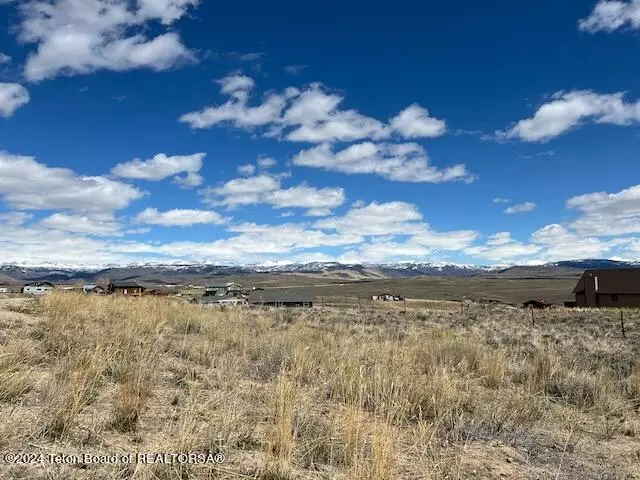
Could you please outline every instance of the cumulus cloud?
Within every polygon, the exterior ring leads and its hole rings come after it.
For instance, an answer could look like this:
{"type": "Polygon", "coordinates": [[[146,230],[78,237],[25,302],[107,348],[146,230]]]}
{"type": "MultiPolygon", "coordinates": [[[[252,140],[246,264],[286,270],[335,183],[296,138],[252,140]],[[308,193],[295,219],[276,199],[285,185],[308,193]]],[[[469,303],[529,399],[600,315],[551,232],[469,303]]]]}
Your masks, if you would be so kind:
{"type": "Polygon", "coordinates": [[[422,215],[416,205],[405,202],[396,201],[384,203],[372,202],[366,206],[352,208],[344,215],[321,220],[315,223],[315,228],[332,229],[345,234],[355,234],[371,236],[405,234],[415,233],[422,228],[422,215]]]}
{"type": "Polygon", "coordinates": [[[416,143],[394,144],[378,144],[370,142],[365,142],[347,147],[342,150],[335,152],[330,144],[324,144],[299,152],[293,159],[294,165],[319,168],[351,174],[375,174],[394,181],[436,183],[451,181],[472,181],[475,177],[467,171],[465,165],[459,164],[442,169],[430,165],[428,156],[423,148],[416,143]]]}
{"type": "Polygon", "coordinates": [[[594,237],[587,237],[573,233],[563,226],[558,224],[550,224],[534,232],[531,237],[532,242],[543,245],[544,249],[542,256],[546,261],[579,259],[590,258],[599,258],[617,244],[617,242],[606,242],[594,237]]]}
{"type": "Polygon", "coordinates": [[[65,232],[80,233],[99,236],[118,236],[122,235],[121,226],[111,214],[94,214],[88,215],[59,213],[55,213],[41,220],[40,225],[46,228],[65,232]]]}
{"type": "Polygon", "coordinates": [[[276,165],[277,164],[276,160],[270,157],[266,156],[262,156],[258,158],[258,166],[263,169],[267,169],[272,167],[276,165]]]}
{"type": "Polygon", "coordinates": [[[233,207],[241,205],[268,204],[277,209],[288,208],[305,208],[310,209],[310,215],[319,215],[321,211],[326,215],[332,209],[343,204],[346,197],[344,189],[331,187],[319,188],[313,187],[304,183],[290,188],[282,188],[280,178],[271,175],[264,174],[256,176],[233,179],[217,187],[211,187],[203,191],[205,202],[215,205],[223,205],[229,207],[233,207]]]}
{"type": "Polygon", "coordinates": [[[438,251],[460,251],[470,246],[478,236],[476,231],[467,230],[436,232],[425,222],[417,206],[404,202],[395,201],[384,203],[373,202],[367,205],[353,206],[345,215],[328,218],[316,222],[313,227],[335,231],[344,235],[359,235],[371,237],[370,241],[363,243],[358,247],[343,253],[338,260],[344,263],[370,263],[393,262],[403,260],[422,260],[426,256],[438,251]],[[408,237],[402,241],[396,240],[397,236],[408,237]]]}
{"type": "Polygon", "coordinates": [[[242,175],[250,176],[254,174],[256,170],[256,166],[252,164],[244,164],[246,165],[241,165],[237,167],[237,172],[242,175]]]}
{"type": "Polygon", "coordinates": [[[161,212],[157,209],[153,208],[147,208],[138,214],[133,221],[136,223],[165,226],[165,227],[176,226],[184,227],[199,224],[223,224],[227,222],[227,219],[215,212],[208,210],[186,209],[174,209],[161,212]]]}
{"type": "Polygon", "coordinates": [[[392,118],[390,123],[392,128],[406,138],[424,138],[437,137],[443,135],[446,131],[446,123],[442,120],[430,117],[428,111],[417,104],[413,104],[398,114],[396,117],[392,118]]]}
{"type": "Polygon", "coordinates": [[[18,28],[20,40],[28,44],[35,44],[38,48],[28,56],[24,72],[29,81],[39,81],[61,75],[71,75],[84,74],[103,69],[117,71],[146,68],[158,71],[169,69],[182,62],[194,60],[194,55],[185,47],[177,33],[168,30],[169,26],[184,16],[191,7],[196,6],[199,0],[54,0],[50,1],[26,0],[18,6],[22,21],[18,28]],[[152,25],[160,30],[155,37],[146,35],[152,25]]]}
{"type": "Polygon", "coordinates": [[[222,105],[213,107],[206,107],[198,111],[191,112],[181,116],[179,121],[187,124],[192,128],[198,129],[207,128],[220,123],[227,123],[242,129],[252,129],[256,127],[268,125],[277,121],[286,105],[288,99],[299,94],[298,89],[288,89],[281,94],[272,93],[268,94],[260,105],[252,107],[247,106],[249,95],[254,86],[253,80],[241,74],[234,74],[218,80],[221,87],[221,92],[233,98],[222,105]]]}
{"type": "Polygon", "coordinates": [[[524,203],[513,205],[509,207],[504,210],[505,213],[510,214],[529,212],[535,209],[537,205],[533,202],[524,202],[524,203]]]}
{"type": "Polygon", "coordinates": [[[205,153],[197,153],[189,155],[166,156],[163,152],[148,160],[135,159],[131,161],[118,164],[111,169],[111,173],[119,177],[131,179],[153,181],[160,181],[169,177],[174,177],[174,181],[184,188],[194,187],[202,184],[203,179],[198,173],[202,166],[205,153]],[[181,173],[187,173],[185,177],[176,176],[181,173]]]}
{"type": "Polygon", "coordinates": [[[177,184],[180,188],[185,189],[189,189],[194,188],[203,184],[204,180],[202,176],[194,172],[190,172],[183,176],[175,176],[172,181],[177,184]]]}
{"type": "Polygon", "coordinates": [[[0,83],[0,116],[5,117],[10,117],[19,108],[25,105],[29,102],[30,98],[29,92],[22,85],[14,83],[0,83]]]}
{"type": "Polygon", "coordinates": [[[0,152],[0,195],[5,202],[19,209],[69,209],[77,211],[111,211],[127,207],[131,202],[144,196],[143,192],[128,184],[98,176],[81,176],[71,170],[63,168],[52,168],[38,162],[33,157],[12,155],[5,152],[0,152]]]}
{"type": "Polygon", "coordinates": [[[539,107],[533,117],[519,121],[505,131],[497,131],[495,136],[499,139],[517,139],[529,142],[545,142],[561,135],[588,122],[599,124],[628,125],[640,121],[640,101],[628,104],[624,100],[624,92],[609,94],[599,94],[589,90],[568,92],[557,92],[552,96],[550,101],[539,107]]]}
{"type": "Polygon", "coordinates": [[[230,226],[227,230],[238,234],[211,242],[173,242],[156,246],[150,246],[153,252],[178,257],[186,256],[190,258],[211,259],[221,262],[237,262],[252,263],[277,258],[282,255],[292,256],[305,250],[320,248],[345,246],[361,242],[362,238],[357,235],[350,235],[330,234],[314,229],[310,229],[301,224],[264,225],[251,223],[245,223],[238,225],[230,226]]]}
{"type": "Polygon", "coordinates": [[[301,208],[310,208],[308,214],[314,216],[319,216],[328,215],[332,209],[343,204],[346,198],[345,192],[343,188],[335,188],[331,187],[319,188],[312,187],[304,184],[293,187],[280,189],[268,193],[265,197],[266,202],[279,209],[296,207],[301,208]]]}
{"type": "Polygon", "coordinates": [[[570,224],[571,228],[583,235],[593,235],[597,236],[608,235],[618,235],[640,233],[640,185],[636,185],[616,193],[598,192],[572,197],[567,202],[567,207],[578,211],[582,214],[579,218],[570,224]]]}
{"type": "Polygon", "coordinates": [[[469,256],[483,258],[495,262],[513,261],[513,259],[534,255],[538,253],[542,250],[541,246],[530,244],[525,244],[512,238],[510,232],[500,232],[488,237],[484,245],[473,246],[465,249],[464,252],[469,256]]]}
{"type": "Polygon", "coordinates": [[[621,1],[617,0],[600,0],[588,17],[579,21],[579,26],[580,30],[592,33],[600,31],[612,32],[626,26],[635,30],[640,28],[640,0],[621,1]]]}
{"type": "Polygon", "coordinates": [[[290,86],[281,93],[271,92],[266,95],[260,104],[251,107],[249,100],[255,85],[252,79],[240,74],[234,74],[217,81],[221,86],[221,92],[231,97],[226,103],[216,106],[210,106],[181,116],[180,121],[198,129],[224,124],[251,131],[262,128],[261,132],[264,136],[283,138],[290,141],[318,143],[339,141],[346,142],[369,138],[376,139],[387,139],[397,135],[407,138],[425,138],[443,135],[446,130],[446,122],[430,116],[427,110],[416,104],[410,106],[391,119],[388,124],[360,113],[354,109],[342,109],[343,96],[327,91],[322,84],[315,83],[302,90],[290,86]]]}

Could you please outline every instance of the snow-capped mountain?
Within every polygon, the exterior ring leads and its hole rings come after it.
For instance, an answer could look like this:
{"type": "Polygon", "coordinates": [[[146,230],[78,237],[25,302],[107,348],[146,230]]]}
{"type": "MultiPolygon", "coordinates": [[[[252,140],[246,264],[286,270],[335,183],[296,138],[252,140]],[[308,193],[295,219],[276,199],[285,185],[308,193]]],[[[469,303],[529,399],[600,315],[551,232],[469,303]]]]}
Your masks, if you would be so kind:
{"type": "Polygon", "coordinates": [[[428,276],[463,277],[486,276],[505,278],[541,278],[578,277],[585,269],[622,268],[640,267],[640,261],[631,262],[602,259],[587,259],[548,263],[543,265],[511,266],[484,266],[438,263],[356,264],[342,264],[335,262],[317,262],[302,264],[281,264],[245,265],[189,264],[185,263],[112,265],[96,266],[45,264],[35,266],[19,265],[0,265],[0,283],[21,283],[29,281],[50,281],[56,283],[73,283],[83,281],[95,281],[101,278],[120,279],[136,279],[142,282],[163,284],[170,283],[199,283],[218,276],[235,276],[268,274],[283,275],[299,275],[330,279],[357,280],[428,276]]]}

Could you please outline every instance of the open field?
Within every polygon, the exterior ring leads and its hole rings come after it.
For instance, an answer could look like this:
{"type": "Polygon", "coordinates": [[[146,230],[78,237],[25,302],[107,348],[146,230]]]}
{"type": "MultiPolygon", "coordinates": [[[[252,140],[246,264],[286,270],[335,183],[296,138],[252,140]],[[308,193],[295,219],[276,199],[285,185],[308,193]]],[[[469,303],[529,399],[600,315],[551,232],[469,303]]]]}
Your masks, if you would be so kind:
{"type": "Polygon", "coordinates": [[[216,278],[215,283],[234,282],[251,286],[274,287],[313,287],[318,296],[328,296],[368,297],[385,292],[416,299],[459,300],[464,297],[476,300],[494,300],[511,304],[520,304],[528,300],[544,298],[547,302],[562,305],[565,300],[574,300],[572,292],[578,279],[567,278],[557,279],[521,279],[466,277],[430,277],[400,278],[344,282],[335,280],[330,281],[291,275],[251,275],[249,276],[233,276],[216,278]]]}
{"type": "Polygon", "coordinates": [[[223,463],[187,464],[52,464],[22,465],[0,461],[0,478],[57,479],[338,479],[361,480],[406,479],[640,479],[640,312],[625,312],[626,339],[621,336],[618,311],[564,310],[537,312],[534,326],[528,311],[501,306],[470,305],[463,314],[447,302],[410,302],[406,314],[389,307],[372,310],[321,308],[302,310],[215,310],[158,298],[131,299],[55,293],[38,300],[0,299],[0,452],[7,453],[99,455],[147,452],[225,454],[223,463]]]}

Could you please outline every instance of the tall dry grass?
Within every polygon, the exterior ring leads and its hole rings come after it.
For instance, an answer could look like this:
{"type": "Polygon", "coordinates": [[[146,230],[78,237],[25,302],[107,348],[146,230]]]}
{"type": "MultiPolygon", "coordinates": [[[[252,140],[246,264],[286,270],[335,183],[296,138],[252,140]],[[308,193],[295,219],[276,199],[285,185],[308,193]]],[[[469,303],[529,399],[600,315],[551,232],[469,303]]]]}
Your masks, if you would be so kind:
{"type": "MultiPolygon", "coordinates": [[[[517,311],[470,308],[463,313],[418,311],[363,314],[355,310],[212,310],[167,299],[98,297],[56,292],[21,310],[40,318],[20,336],[11,336],[0,348],[0,406],[35,413],[38,422],[22,442],[70,450],[84,448],[130,451],[224,452],[229,460],[225,465],[139,466],[130,478],[342,478],[355,480],[468,478],[474,470],[479,477],[491,475],[473,455],[494,455],[494,443],[522,450],[539,471],[557,472],[558,464],[580,463],[576,438],[592,438],[592,442],[620,441],[640,433],[636,410],[640,402],[640,369],[632,336],[624,341],[608,333],[585,313],[546,313],[533,329],[517,311]],[[562,455],[547,447],[567,443],[562,455]],[[565,418],[575,419],[567,431],[565,418]]],[[[88,470],[98,478],[113,478],[110,468],[91,466],[88,470]]],[[[70,476],[53,473],[47,478],[74,478],[70,476]]]]}

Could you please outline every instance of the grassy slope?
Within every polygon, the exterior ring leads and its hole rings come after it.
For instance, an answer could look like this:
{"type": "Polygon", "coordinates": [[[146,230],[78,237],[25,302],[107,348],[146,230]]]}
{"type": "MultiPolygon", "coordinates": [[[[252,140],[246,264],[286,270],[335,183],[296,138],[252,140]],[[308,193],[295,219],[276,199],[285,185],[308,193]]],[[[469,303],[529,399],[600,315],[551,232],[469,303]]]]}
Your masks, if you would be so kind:
{"type": "Polygon", "coordinates": [[[0,451],[89,453],[210,451],[226,453],[227,460],[223,465],[53,466],[20,466],[0,464],[0,478],[73,479],[189,479],[193,478],[334,479],[354,480],[500,478],[532,479],[635,478],[640,474],[638,459],[640,424],[636,408],[640,403],[640,314],[627,312],[627,338],[620,337],[617,312],[572,310],[538,313],[535,327],[530,324],[528,312],[515,309],[472,306],[465,311],[411,309],[404,315],[392,310],[318,309],[299,311],[213,310],[155,298],[131,299],[61,294],[44,297],[40,303],[4,300],[0,310],[0,394],[0,451]]]}

